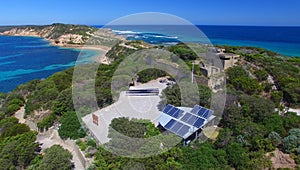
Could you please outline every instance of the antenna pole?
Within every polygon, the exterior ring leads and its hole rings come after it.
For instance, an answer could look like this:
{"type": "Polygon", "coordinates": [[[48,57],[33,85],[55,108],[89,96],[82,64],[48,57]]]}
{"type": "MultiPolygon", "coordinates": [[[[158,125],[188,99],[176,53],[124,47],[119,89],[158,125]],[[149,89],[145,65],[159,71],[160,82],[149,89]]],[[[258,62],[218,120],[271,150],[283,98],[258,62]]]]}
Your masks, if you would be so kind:
{"type": "Polygon", "coordinates": [[[192,64],[192,83],[194,83],[194,61],[192,64]]]}

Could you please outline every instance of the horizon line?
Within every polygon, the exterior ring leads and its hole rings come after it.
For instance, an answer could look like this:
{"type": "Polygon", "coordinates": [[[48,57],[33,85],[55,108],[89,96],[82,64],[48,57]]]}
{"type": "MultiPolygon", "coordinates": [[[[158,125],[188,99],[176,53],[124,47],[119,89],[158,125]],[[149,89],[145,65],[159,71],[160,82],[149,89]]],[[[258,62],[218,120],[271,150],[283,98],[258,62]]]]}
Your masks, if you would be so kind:
{"type": "MultiPolygon", "coordinates": [[[[95,26],[143,26],[150,25],[156,26],[154,25],[160,26],[164,25],[175,26],[180,26],[180,24],[176,25],[177,24],[134,24],[126,25],[122,24],[118,25],[114,25],[96,24],[89,24],[71,23],[53,22],[54,23],[46,24],[7,24],[0,24],[0,27],[4,27],[21,26],[45,26],[55,24],[59,24],[74,25],[78,25],[95,26]]],[[[300,27],[300,25],[256,25],[248,24],[250,25],[244,24],[192,24],[195,26],[225,26],[248,27],[300,27]]],[[[182,26],[185,25],[190,26],[187,24],[181,24],[182,26]]]]}

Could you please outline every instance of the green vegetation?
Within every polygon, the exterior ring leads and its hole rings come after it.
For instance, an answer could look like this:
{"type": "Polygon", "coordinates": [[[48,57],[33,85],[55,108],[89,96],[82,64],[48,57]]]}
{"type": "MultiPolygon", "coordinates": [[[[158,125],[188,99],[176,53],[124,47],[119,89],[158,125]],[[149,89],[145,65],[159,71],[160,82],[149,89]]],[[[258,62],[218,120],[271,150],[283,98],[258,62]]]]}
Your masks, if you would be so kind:
{"type": "Polygon", "coordinates": [[[71,161],[72,157],[71,153],[67,150],[63,149],[61,146],[57,145],[53,145],[53,146],[45,150],[45,154],[43,158],[38,167],[38,169],[49,170],[64,170],[71,169],[72,165],[71,161]]]}
{"type": "Polygon", "coordinates": [[[168,48],[168,50],[176,55],[180,58],[186,61],[189,61],[197,59],[197,54],[185,44],[183,43],[178,43],[177,45],[171,46],[168,48]]]}
{"type": "Polygon", "coordinates": [[[194,144],[190,147],[186,147],[182,149],[183,154],[182,157],[180,157],[179,161],[185,169],[204,169],[202,170],[211,169],[231,169],[231,168],[228,164],[226,151],[221,149],[215,149],[212,143],[208,142],[204,142],[206,143],[198,144],[194,144]]]}
{"type": "Polygon", "coordinates": [[[130,120],[127,118],[121,117],[123,118],[113,119],[110,125],[110,127],[126,136],[134,138],[142,138],[154,136],[159,134],[160,133],[158,129],[149,121],[145,120],[141,120],[135,119],[130,120]]]}
{"type": "MultiPolygon", "coordinates": [[[[274,108],[282,109],[282,101],[287,106],[300,107],[299,75],[300,59],[295,58],[279,57],[274,53],[262,49],[241,47],[226,47],[226,51],[240,54],[242,58],[238,65],[227,70],[227,99],[224,112],[220,121],[220,133],[216,140],[209,140],[200,144],[198,140],[183,148],[181,144],[161,154],[144,158],[129,158],[116,155],[104,149],[110,146],[118,146],[116,151],[128,151],[129,146],[120,144],[128,142],[126,138],[121,138],[114,130],[124,135],[140,139],[161,135],[159,131],[151,122],[144,120],[123,118],[115,119],[111,122],[109,134],[112,139],[107,145],[96,146],[95,141],[87,139],[85,131],[81,126],[73,107],[72,92],[72,82],[73,68],[55,74],[44,80],[34,80],[18,87],[14,91],[7,94],[0,93],[1,106],[0,111],[0,169],[22,169],[26,168],[39,169],[70,169],[70,153],[55,145],[46,152],[44,156],[33,154],[38,145],[35,141],[36,134],[30,131],[26,125],[18,124],[17,119],[10,117],[25,104],[27,116],[33,116],[34,112],[44,110],[50,111],[38,124],[39,129],[47,129],[56,122],[60,122],[59,135],[64,139],[68,138],[76,139],[81,150],[87,151],[91,148],[97,148],[94,159],[94,163],[89,169],[141,169],[141,165],[145,169],[261,169],[271,168],[271,161],[263,155],[278,148],[288,154],[299,164],[300,160],[299,132],[300,124],[300,117],[293,113],[279,114],[274,108]],[[274,80],[269,82],[269,77],[274,80]]],[[[112,64],[99,66],[97,73],[95,88],[97,101],[97,107],[102,108],[113,103],[111,92],[112,77],[120,62],[127,56],[136,51],[117,45],[108,52],[108,57],[113,60],[112,64]]],[[[163,92],[165,99],[160,105],[168,103],[177,106],[181,106],[181,95],[179,87],[175,84],[167,88],[163,92]]],[[[189,65],[195,58],[194,52],[181,43],[176,46],[164,47],[177,55],[189,65]]],[[[168,74],[154,69],[147,69],[137,74],[142,83],[168,74]]],[[[211,103],[211,97],[212,91],[206,86],[199,83],[200,105],[209,107],[211,103]]],[[[130,142],[130,145],[142,146],[142,142],[137,140],[130,142]]],[[[82,115],[89,113],[91,110],[81,107],[82,115]]],[[[90,102],[88,98],[83,97],[80,102],[85,104],[90,102]]],[[[133,42],[138,49],[144,48],[137,42],[133,42]]],[[[149,150],[150,146],[140,148],[149,150]]]]}
{"type": "MultiPolygon", "coordinates": [[[[0,165],[1,165],[0,169],[22,169],[28,166],[33,159],[34,159],[36,155],[34,153],[35,147],[36,149],[38,145],[35,142],[36,138],[36,134],[34,132],[30,131],[31,132],[27,132],[16,134],[9,134],[12,136],[6,136],[6,138],[2,140],[0,140],[0,165]]],[[[28,126],[27,129],[29,129],[28,126]]]]}
{"type": "MultiPolygon", "coordinates": [[[[163,94],[167,97],[161,101],[160,104],[163,105],[167,104],[171,104],[175,106],[181,106],[181,95],[180,90],[177,84],[170,86],[163,90],[163,94]]],[[[209,107],[211,103],[211,98],[212,92],[210,88],[206,86],[199,84],[198,83],[199,96],[200,102],[199,100],[199,105],[207,107],[209,107]]]]}
{"type": "Polygon", "coordinates": [[[86,135],[84,129],[81,128],[81,125],[76,114],[76,112],[70,111],[71,112],[64,113],[60,119],[61,125],[58,131],[61,138],[64,139],[68,138],[75,139],[81,138],[85,136],[86,135]]]}
{"type": "Polygon", "coordinates": [[[138,81],[142,83],[145,83],[151,81],[149,80],[154,80],[160,77],[164,77],[167,76],[167,73],[161,70],[155,69],[147,69],[145,70],[144,70],[138,73],[138,81]]]}
{"type": "Polygon", "coordinates": [[[4,118],[12,115],[21,108],[24,104],[24,100],[23,96],[18,93],[3,94],[3,92],[0,97],[0,99],[2,103],[0,109],[0,120],[4,118]]]}
{"type": "Polygon", "coordinates": [[[63,24],[57,23],[55,23],[50,26],[52,26],[55,28],[51,31],[52,33],[45,38],[48,38],[55,39],[61,36],[61,35],[68,34],[76,34],[81,35],[87,38],[88,38],[88,36],[87,32],[92,33],[96,31],[97,31],[97,29],[89,26],[81,25],[63,24]]]}
{"type": "Polygon", "coordinates": [[[251,79],[246,71],[240,66],[236,66],[231,68],[230,67],[227,71],[227,74],[229,82],[233,85],[236,90],[240,90],[244,92],[249,95],[256,94],[260,93],[262,90],[262,88],[259,83],[256,79],[251,79]]]}
{"type": "Polygon", "coordinates": [[[38,129],[42,131],[47,130],[52,126],[56,119],[56,116],[55,115],[51,113],[50,115],[46,116],[40,121],[37,123],[37,127],[40,128],[38,129]]]}
{"type": "MultiPolygon", "coordinates": [[[[266,73],[271,76],[274,80],[274,84],[278,91],[272,91],[272,93],[282,94],[282,101],[286,103],[286,105],[291,106],[300,107],[300,91],[299,86],[300,88],[299,80],[300,64],[300,59],[298,58],[286,57],[282,57],[277,54],[273,52],[262,49],[250,47],[233,47],[225,46],[226,51],[234,53],[241,55],[243,60],[244,60],[243,67],[248,67],[256,71],[253,72],[257,79],[261,83],[265,81],[267,77],[266,73]],[[251,68],[254,65],[260,69],[255,68],[251,68]]],[[[233,80],[230,76],[229,81],[233,80]]],[[[277,104],[279,103],[277,98],[276,103],[277,104]]]]}

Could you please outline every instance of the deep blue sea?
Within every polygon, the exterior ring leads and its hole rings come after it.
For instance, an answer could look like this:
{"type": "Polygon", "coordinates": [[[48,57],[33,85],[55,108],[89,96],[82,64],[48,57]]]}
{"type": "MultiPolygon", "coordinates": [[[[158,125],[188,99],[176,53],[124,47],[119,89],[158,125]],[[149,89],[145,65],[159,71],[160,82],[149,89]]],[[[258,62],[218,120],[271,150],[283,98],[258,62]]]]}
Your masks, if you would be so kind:
{"type": "MultiPolygon", "coordinates": [[[[48,42],[40,38],[33,37],[11,36],[0,36],[0,92],[7,92],[12,90],[19,85],[34,79],[43,79],[55,73],[66,69],[75,65],[75,63],[80,52],[80,50],[76,49],[58,48],[60,47],[50,46],[48,42]]],[[[94,57],[100,52],[92,50],[84,50],[81,54],[86,58],[79,62],[85,63],[94,61],[94,57]]]]}
{"type": "Polygon", "coordinates": [[[147,26],[143,25],[125,26],[112,26],[110,25],[105,27],[109,27],[117,34],[126,36],[129,40],[143,40],[150,43],[157,44],[173,44],[177,42],[197,42],[216,45],[247,46],[250,46],[264,48],[286,56],[291,56],[300,57],[300,27],[271,27],[249,26],[147,26]],[[203,32],[203,34],[199,33],[199,30],[203,32]]]}
{"type": "MultiPolygon", "coordinates": [[[[300,57],[300,27],[257,27],[235,26],[199,26],[195,27],[177,26],[106,26],[113,30],[116,34],[124,35],[131,40],[143,40],[150,43],[157,44],[174,44],[180,42],[196,42],[208,44],[211,43],[215,45],[253,46],[263,48],[274,51],[283,55],[300,57]],[[203,33],[199,32],[200,29],[203,33]]],[[[57,72],[73,66],[81,50],[61,48],[50,46],[48,42],[40,38],[32,37],[4,36],[0,36],[0,92],[7,92],[12,90],[19,85],[34,79],[43,79],[57,72]]],[[[90,50],[86,50],[81,53],[86,57],[82,63],[93,62],[96,55],[99,55],[97,51],[90,50]]]]}

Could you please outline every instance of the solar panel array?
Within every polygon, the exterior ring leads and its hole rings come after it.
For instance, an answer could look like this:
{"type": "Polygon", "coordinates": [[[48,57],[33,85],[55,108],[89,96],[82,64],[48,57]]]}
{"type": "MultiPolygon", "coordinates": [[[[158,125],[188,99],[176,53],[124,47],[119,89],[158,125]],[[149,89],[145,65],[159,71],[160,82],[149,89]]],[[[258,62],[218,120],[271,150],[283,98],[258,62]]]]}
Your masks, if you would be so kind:
{"type": "Polygon", "coordinates": [[[182,116],[184,112],[184,111],[175,107],[171,105],[167,105],[164,109],[163,112],[175,118],[178,118],[182,116]]]}
{"type": "Polygon", "coordinates": [[[186,123],[195,127],[199,128],[204,125],[205,119],[202,118],[189,113],[186,113],[180,120],[186,123]]]}
{"type": "Polygon", "coordinates": [[[163,114],[164,113],[172,117],[173,117],[164,127],[170,131],[182,137],[184,137],[189,131],[189,129],[194,127],[197,129],[201,128],[204,124],[207,118],[208,119],[213,113],[213,111],[205,108],[198,105],[194,106],[190,113],[177,108],[171,105],[167,105],[163,110],[163,114]]]}
{"type": "Polygon", "coordinates": [[[201,117],[206,118],[204,119],[208,119],[213,113],[212,110],[210,110],[206,108],[202,107],[198,105],[196,105],[191,111],[191,113],[198,115],[201,117]]]}
{"type": "Polygon", "coordinates": [[[187,134],[190,128],[189,126],[185,125],[184,124],[173,119],[171,119],[165,126],[165,128],[174,133],[182,137],[186,136],[184,135],[187,134]]]}

